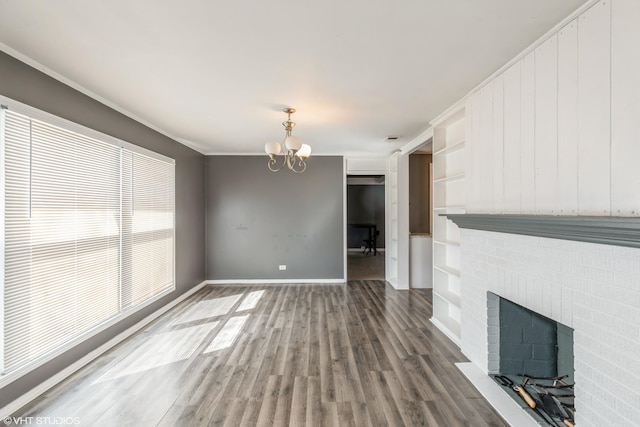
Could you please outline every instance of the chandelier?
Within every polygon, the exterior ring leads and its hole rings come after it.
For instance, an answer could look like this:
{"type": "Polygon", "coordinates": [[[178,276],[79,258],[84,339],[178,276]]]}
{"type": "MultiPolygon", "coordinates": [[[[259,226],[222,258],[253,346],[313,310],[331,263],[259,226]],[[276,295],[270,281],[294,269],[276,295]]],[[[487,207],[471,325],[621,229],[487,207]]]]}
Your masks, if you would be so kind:
{"type": "Polygon", "coordinates": [[[306,168],[306,164],[305,160],[311,155],[311,147],[306,144],[302,144],[301,138],[291,135],[291,131],[295,127],[296,123],[291,120],[291,115],[297,111],[293,108],[286,108],[283,110],[288,116],[287,120],[281,123],[285,128],[285,136],[282,143],[276,142],[267,142],[265,145],[265,151],[269,156],[268,167],[272,172],[276,172],[280,170],[286,165],[286,167],[296,173],[303,173],[306,168]],[[277,156],[282,152],[283,154],[282,163],[278,161],[277,156]]]}

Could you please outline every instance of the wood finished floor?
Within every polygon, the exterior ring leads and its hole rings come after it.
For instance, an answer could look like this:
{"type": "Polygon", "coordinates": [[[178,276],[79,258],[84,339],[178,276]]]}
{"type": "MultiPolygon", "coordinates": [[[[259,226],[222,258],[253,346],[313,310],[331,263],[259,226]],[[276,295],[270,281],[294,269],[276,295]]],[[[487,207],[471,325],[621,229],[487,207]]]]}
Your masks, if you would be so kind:
{"type": "Polygon", "coordinates": [[[85,426],[162,426],[247,425],[332,426],[502,426],[507,425],[453,364],[466,359],[431,323],[431,292],[427,290],[396,291],[381,281],[352,281],[345,285],[320,285],[208,286],[131,338],[110,351],[22,410],[17,416],[48,417],[75,417],[85,426]]]}

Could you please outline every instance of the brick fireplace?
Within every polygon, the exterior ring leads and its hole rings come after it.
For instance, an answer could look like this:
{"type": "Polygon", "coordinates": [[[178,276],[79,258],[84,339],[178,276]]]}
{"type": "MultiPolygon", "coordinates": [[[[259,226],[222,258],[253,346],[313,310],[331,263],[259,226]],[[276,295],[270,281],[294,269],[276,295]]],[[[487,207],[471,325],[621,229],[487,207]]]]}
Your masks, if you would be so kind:
{"type": "Polygon", "coordinates": [[[634,248],[463,228],[461,232],[462,312],[462,350],[471,361],[486,373],[498,371],[498,356],[489,350],[499,339],[491,330],[491,306],[497,302],[488,297],[488,291],[574,329],[574,346],[576,426],[636,426],[640,421],[640,293],[640,249],[634,248]]]}

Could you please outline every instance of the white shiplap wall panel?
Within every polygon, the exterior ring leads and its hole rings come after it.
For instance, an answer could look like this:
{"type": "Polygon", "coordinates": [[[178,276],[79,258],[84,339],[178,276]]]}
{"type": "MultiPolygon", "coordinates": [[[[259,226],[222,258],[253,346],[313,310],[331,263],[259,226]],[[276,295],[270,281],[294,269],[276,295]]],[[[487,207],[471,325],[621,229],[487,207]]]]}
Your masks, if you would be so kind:
{"type": "Polygon", "coordinates": [[[558,179],[557,183],[558,193],[558,206],[560,215],[576,215],[578,210],[578,103],[578,59],[577,20],[573,20],[558,32],[558,179]]]}
{"type": "Polygon", "coordinates": [[[558,97],[557,87],[558,77],[558,61],[557,36],[553,35],[535,50],[535,154],[534,158],[535,170],[535,209],[537,214],[557,214],[557,180],[558,172],[557,159],[558,97]]]}
{"type": "Polygon", "coordinates": [[[467,211],[522,214],[598,215],[640,216],[640,169],[637,165],[640,158],[640,50],[640,0],[601,0],[541,42],[535,50],[529,53],[470,97],[467,103],[467,211]]]}
{"type": "Polygon", "coordinates": [[[479,199],[482,195],[483,189],[481,179],[481,162],[480,153],[482,148],[480,139],[481,133],[481,92],[477,92],[468,100],[468,108],[469,114],[465,115],[470,122],[470,134],[467,139],[465,146],[467,163],[468,167],[465,177],[467,188],[466,201],[465,205],[467,212],[475,213],[478,212],[479,199]]]}
{"type": "Polygon", "coordinates": [[[492,151],[493,129],[493,90],[494,82],[492,81],[480,90],[480,127],[479,144],[475,144],[479,151],[474,151],[479,167],[478,183],[481,187],[480,195],[476,211],[486,213],[492,212],[493,205],[493,192],[492,151]]]}
{"type": "Polygon", "coordinates": [[[500,75],[495,78],[493,86],[493,140],[491,148],[492,156],[492,166],[493,196],[493,204],[492,213],[502,213],[504,206],[504,161],[503,163],[504,152],[504,75],[500,75]]]}
{"type": "Polygon", "coordinates": [[[535,88],[535,53],[531,52],[522,59],[521,74],[521,148],[520,152],[521,158],[521,180],[520,184],[521,188],[521,214],[531,214],[535,213],[535,88]]]}
{"type": "Polygon", "coordinates": [[[592,7],[578,18],[578,193],[579,215],[609,215],[611,206],[610,175],[610,50],[610,18],[610,1],[602,1],[592,7]]]}
{"type": "Polygon", "coordinates": [[[503,160],[504,166],[504,172],[503,176],[504,184],[504,204],[503,209],[504,213],[517,214],[521,213],[520,194],[520,170],[521,158],[520,154],[521,120],[521,61],[519,61],[504,72],[504,156],[503,160]]]}
{"type": "Polygon", "coordinates": [[[640,0],[616,0],[612,5],[611,74],[611,184],[611,202],[612,214],[618,216],[640,216],[640,0]]]}

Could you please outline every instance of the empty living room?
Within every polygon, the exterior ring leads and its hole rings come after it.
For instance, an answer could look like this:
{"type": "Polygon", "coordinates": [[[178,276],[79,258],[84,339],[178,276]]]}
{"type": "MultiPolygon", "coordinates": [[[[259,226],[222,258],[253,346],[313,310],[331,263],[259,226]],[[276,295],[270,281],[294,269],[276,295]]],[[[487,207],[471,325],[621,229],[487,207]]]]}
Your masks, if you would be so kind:
{"type": "Polygon", "coordinates": [[[640,0],[470,0],[272,2],[0,0],[0,416],[4,425],[91,426],[399,426],[634,427],[640,425],[640,85],[640,0]]]}

